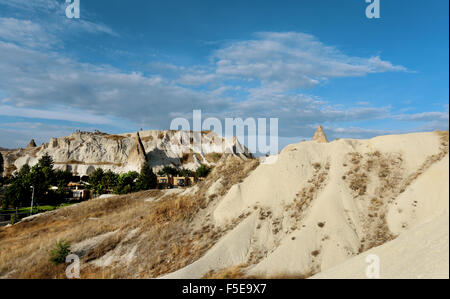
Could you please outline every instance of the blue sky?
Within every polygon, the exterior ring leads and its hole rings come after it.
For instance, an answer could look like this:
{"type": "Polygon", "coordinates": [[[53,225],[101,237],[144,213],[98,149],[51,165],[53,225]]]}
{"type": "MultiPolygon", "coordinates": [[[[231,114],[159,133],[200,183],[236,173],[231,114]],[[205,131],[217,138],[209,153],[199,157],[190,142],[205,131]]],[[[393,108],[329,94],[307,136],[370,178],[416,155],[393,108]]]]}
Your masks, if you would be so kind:
{"type": "Polygon", "coordinates": [[[130,132],[142,129],[168,129],[173,118],[182,116],[190,119],[193,109],[201,109],[204,117],[279,117],[280,146],[311,137],[317,124],[323,124],[330,139],[346,137],[366,138],[382,134],[448,129],[449,63],[448,1],[381,0],[381,19],[368,19],[364,14],[368,4],[363,0],[294,0],[290,1],[234,0],[126,1],[81,0],[81,19],[68,19],[65,15],[65,0],[0,0],[0,146],[12,148],[26,145],[32,137],[40,144],[52,137],[68,135],[75,130],[99,130],[113,133],[130,132]]]}

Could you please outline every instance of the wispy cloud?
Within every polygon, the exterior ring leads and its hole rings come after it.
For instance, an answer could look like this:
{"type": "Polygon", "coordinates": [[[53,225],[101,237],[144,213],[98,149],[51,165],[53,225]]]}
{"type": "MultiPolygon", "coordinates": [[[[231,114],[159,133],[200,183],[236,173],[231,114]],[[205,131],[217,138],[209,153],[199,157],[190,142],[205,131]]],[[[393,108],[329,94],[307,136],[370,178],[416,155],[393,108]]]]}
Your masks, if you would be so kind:
{"type": "Polygon", "coordinates": [[[445,121],[449,122],[449,113],[448,111],[446,112],[426,112],[411,114],[402,114],[394,116],[395,120],[408,121],[445,121]]]}
{"type": "Polygon", "coordinates": [[[0,40],[12,42],[22,46],[33,48],[44,48],[49,49],[55,46],[60,40],[53,34],[48,32],[40,25],[29,20],[23,20],[12,18],[6,18],[0,17],[0,40]]]}
{"type": "Polygon", "coordinates": [[[198,70],[181,78],[181,82],[194,85],[203,84],[219,80],[223,81],[230,79],[247,81],[256,80],[264,87],[279,91],[283,91],[300,88],[313,87],[332,78],[364,76],[373,73],[407,71],[406,67],[392,64],[391,62],[383,60],[378,56],[374,56],[366,58],[349,56],[344,54],[335,47],[325,45],[315,37],[308,34],[293,32],[258,32],[255,39],[231,42],[213,54],[214,66],[212,71],[198,70]]]}
{"type": "Polygon", "coordinates": [[[0,0],[0,4],[14,9],[19,10],[31,12],[45,12],[49,13],[64,8],[65,1],[50,0],[31,0],[33,1],[27,0],[0,0]]]}
{"type": "Polygon", "coordinates": [[[105,125],[110,125],[117,124],[117,119],[96,114],[90,114],[85,111],[71,108],[63,107],[58,107],[58,109],[53,108],[51,109],[38,109],[18,107],[2,104],[4,105],[0,105],[0,115],[7,116],[14,116],[24,118],[42,119],[49,120],[58,120],[90,124],[105,125]]]}
{"type": "Polygon", "coordinates": [[[86,10],[83,10],[83,18],[75,20],[68,19],[65,14],[66,5],[65,1],[49,0],[0,0],[0,10],[2,7],[11,8],[14,13],[7,18],[0,16],[0,38],[12,42],[16,42],[21,45],[35,48],[39,47],[47,49],[57,45],[61,45],[61,40],[67,39],[67,32],[70,32],[71,37],[75,34],[106,34],[114,36],[120,36],[117,32],[108,26],[100,22],[95,21],[95,16],[86,10]]]}

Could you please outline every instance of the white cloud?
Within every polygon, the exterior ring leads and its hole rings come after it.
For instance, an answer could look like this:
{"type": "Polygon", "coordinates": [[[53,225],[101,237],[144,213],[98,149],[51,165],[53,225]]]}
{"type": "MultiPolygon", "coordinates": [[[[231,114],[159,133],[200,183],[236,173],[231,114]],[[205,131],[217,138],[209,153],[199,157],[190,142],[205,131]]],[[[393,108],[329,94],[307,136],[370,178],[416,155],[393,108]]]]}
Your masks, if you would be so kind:
{"type": "Polygon", "coordinates": [[[403,114],[394,116],[394,119],[398,120],[407,121],[449,121],[449,115],[448,111],[446,112],[425,112],[413,114],[403,114]]]}
{"type": "Polygon", "coordinates": [[[175,111],[189,111],[196,107],[213,112],[219,111],[227,105],[226,100],[171,84],[171,82],[159,76],[146,77],[139,73],[125,73],[111,67],[80,63],[62,56],[56,53],[44,53],[30,49],[25,49],[13,44],[0,42],[0,90],[6,91],[9,105],[28,108],[60,106],[81,109],[93,114],[116,116],[131,120],[136,123],[150,123],[165,127],[169,126],[168,113],[175,111]]]}
{"type": "Polygon", "coordinates": [[[75,20],[68,19],[65,14],[66,5],[65,1],[49,0],[0,0],[0,10],[4,6],[13,9],[14,13],[12,18],[0,17],[0,39],[9,42],[14,42],[27,47],[48,49],[61,44],[61,41],[69,37],[76,35],[88,33],[91,34],[105,34],[115,36],[120,36],[113,29],[102,23],[94,21],[96,17],[83,8],[83,18],[75,20]]]}
{"type": "Polygon", "coordinates": [[[58,107],[58,109],[38,109],[17,107],[9,105],[0,105],[0,115],[7,116],[14,116],[18,117],[31,118],[53,120],[58,120],[90,124],[105,125],[110,125],[117,124],[117,120],[109,117],[87,113],[88,112],[77,109],[72,109],[65,107],[58,107]]]}
{"type": "Polygon", "coordinates": [[[59,41],[56,36],[52,34],[47,32],[42,26],[29,20],[21,20],[13,18],[6,18],[0,17],[0,39],[18,44],[24,46],[34,48],[40,47],[41,48],[51,48],[56,45],[59,41]]]}
{"type": "Polygon", "coordinates": [[[53,12],[59,9],[63,9],[66,1],[48,0],[0,0],[0,5],[7,6],[16,10],[20,10],[32,12],[53,12]]]}
{"type": "MultiPolygon", "coordinates": [[[[312,35],[293,32],[280,33],[274,32],[265,32],[256,34],[256,39],[236,42],[232,42],[223,48],[216,51],[213,56],[216,62],[216,68],[214,73],[216,77],[248,80],[249,78],[258,80],[263,87],[268,87],[278,91],[283,91],[300,88],[312,87],[333,78],[362,76],[373,73],[399,71],[407,71],[405,67],[395,65],[376,56],[367,58],[347,56],[334,47],[325,45],[312,35]]],[[[199,81],[208,77],[204,74],[199,74],[199,81]]]]}
{"type": "Polygon", "coordinates": [[[419,123],[420,125],[414,131],[424,131],[445,130],[449,130],[449,114],[448,110],[444,112],[439,111],[435,112],[434,111],[417,113],[413,114],[403,114],[393,115],[392,117],[394,120],[408,122],[419,123]]]}

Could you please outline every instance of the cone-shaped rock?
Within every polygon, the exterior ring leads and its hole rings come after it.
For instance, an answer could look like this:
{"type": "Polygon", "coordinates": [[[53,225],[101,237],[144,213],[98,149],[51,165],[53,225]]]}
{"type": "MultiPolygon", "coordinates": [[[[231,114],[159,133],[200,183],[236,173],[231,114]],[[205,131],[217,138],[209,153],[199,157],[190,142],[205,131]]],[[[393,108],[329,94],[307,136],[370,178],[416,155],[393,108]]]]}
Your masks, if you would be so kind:
{"type": "Polygon", "coordinates": [[[35,139],[32,139],[27,146],[27,149],[34,148],[37,146],[34,140],[35,139]]]}
{"type": "Polygon", "coordinates": [[[313,137],[313,141],[315,141],[319,143],[328,143],[328,140],[325,134],[321,125],[319,125],[313,137]]]}
{"type": "Polygon", "coordinates": [[[147,162],[146,156],[145,152],[144,147],[140,138],[139,132],[137,132],[135,138],[135,143],[128,156],[127,163],[127,164],[135,166],[135,168],[140,169],[142,168],[143,164],[147,162]]]}

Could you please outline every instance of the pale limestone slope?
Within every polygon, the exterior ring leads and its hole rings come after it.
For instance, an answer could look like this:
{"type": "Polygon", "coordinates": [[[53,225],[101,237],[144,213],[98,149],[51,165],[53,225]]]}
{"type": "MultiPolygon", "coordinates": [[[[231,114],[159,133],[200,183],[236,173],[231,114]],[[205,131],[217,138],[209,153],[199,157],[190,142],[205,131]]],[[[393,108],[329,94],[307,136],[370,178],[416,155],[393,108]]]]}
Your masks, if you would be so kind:
{"type": "Polygon", "coordinates": [[[322,279],[339,278],[350,278],[363,279],[367,278],[366,271],[371,261],[367,262],[366,259],[370,255],[374,254],[379,257],[380,265],[380,274],[379,278],[385,279],[392,278],[398,278],[402,279],[407,278],[413,279],[424,278],[434,278],[449,279],[449,216],[448,211],[427,221],[423,222],[402,234],[396,239],[380,246],[370,250],[330,269],[313,276],[312,278],[322,279]]]}
{"type": "MultiPolygon", "coordinates": [[[[213,214],[216,225],[222,226],[243,215],[251,215],[212,248],[204,257],[192,264],[166,277],[171,278],[199,278],[208,272],[241,264],[248,275],[271,276],[281,274],[304,274],[315,273],[329,269],[372,247],[380,245],[393,238],[396,231],[389,232],[390,224],[400,220],[394,215],[388,224],[385,220],[387,215],[403,197],[410,197],[413,192],[417,198],[424,195],[414,184],[434,184],[429,186],[436,189],[434,202],[448,201],[448,156],[440,162],[426,163],[433,157],[443,158],[449,146],[443,147],[441,136],[435,133],[419,133],[415,134],[383,136],[368,140],[340,140],[329,143],[304,142],[288,146],[280,154],[274,164],[260,166],[240,184],[234,186],[218,205],[213,214]],[[417,179],[434,172],[434,163],[445,166],[446,175],[420,183],[417,179]],[[415,179],[409,180],[412,175],[415,179]]],[[[429,209],[425,208],[419,213],[422,220],[431,215],[442,207],[429,203],[429,209]]],[[[418,209],[425,205],[426,195],[418,209]]]]}
{"type": "Polygon", "coordinates": [[[449,159],[448,154],[444,159],[434,164],[424,173],[419,177],[401,194],[398,197],[387,214],[387,220],[390,230],[394,233],[399,234],[422,222],[426,221],[434,217],[438,214],[449,210],[449,159]]]}

